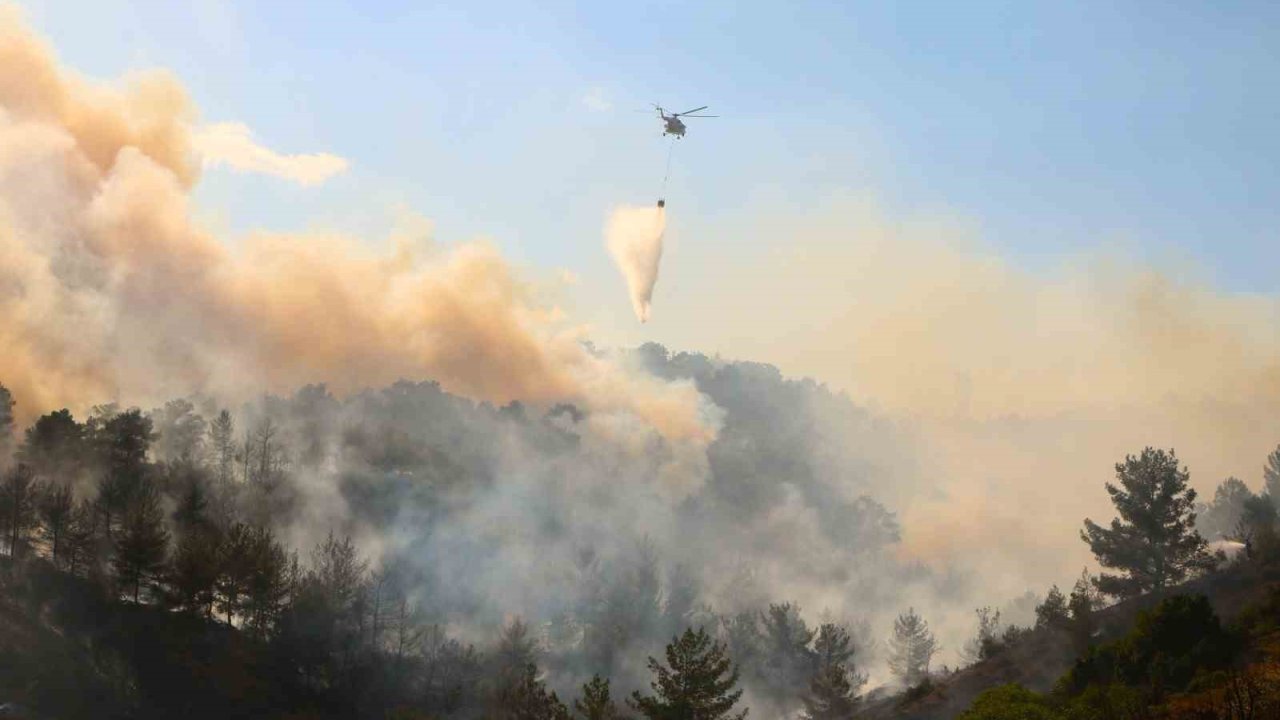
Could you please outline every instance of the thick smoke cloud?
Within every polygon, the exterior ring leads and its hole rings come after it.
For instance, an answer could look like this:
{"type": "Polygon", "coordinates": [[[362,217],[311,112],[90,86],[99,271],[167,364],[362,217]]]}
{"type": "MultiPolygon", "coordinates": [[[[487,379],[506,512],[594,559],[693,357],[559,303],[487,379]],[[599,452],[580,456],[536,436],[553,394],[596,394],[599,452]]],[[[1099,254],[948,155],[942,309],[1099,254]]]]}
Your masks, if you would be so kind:
{"type": "MultiPolygon", "coordinates": [[[[1025,270],[985,242],[979,229],[956,217],[902,219],[864,196],[851,194],[788,208],[778,206],[751,222],[768,234],[746,235],[741,244],[773,251],[716,265],[718,273],[674,278],[671,302],[683,308],[678,317],[664,319],[664,341],[774,363],[788,373],[818,377],[919,433],[920,485],[878,485],[873,494],[902,513],[904,556],[985,578],[994,602],[1028,588],[1070,582],[1091,559],[1077,532],[1084,516],[1104,521],[1114,514],[1102,483],[1112,479],[1114,463],[1148,445],[1175,448],[1205,499],[1222,479],[1234,474],[1259,491],[1263,459],[1280,441],[1280,429],[1270,420],[1280,396],[1280,305],[1274,295],[1222,292],[1181,266],[1159,267],[1127,257],[1109,244],[1036,271],[1025,270]],[[679,295],[686,288],[696,288],[697,298],[679,295]]],[[[717,259],[693,256],[670,271],[692,273],[717,259]]]]}
{"type": "Polygon", "coordinates": [[[615,209],[610,216],[605,231],[607,246],[619,270],[624,277],[636,317],[642,324],[650,319],[653,290],[657,281],[662,252],[666,221],[664,208],[624,206],[615,209]]]}
{"type": "Polygon", "coordinates": [[[489,246],[477,242],[441,248],[422,237],[398,237],[389,253],[376,253],[351,238],[314,235],[256,235],[244,239],[236,252],[192,222],[188,192],[199,176],[191,135],[196,113],[178,81],[162,72],[129,78],[118,88],[90,84],[59,68],[50,52],[7,11],[0,16],[0,315],[0,375],[19,399],[23,419],[48,409],[116,398],[143,403],[200,390],[231,399],[319,380],[345,392],[406,377],[433,377],[453,392],[493,402],[576,403],[593,410],[601,425],[633,418],[670,439],[704,445],[715,436],[714,415],[689,383],[661,383],[585,349],[578,332],[559,321],[555,310],[489,246]]]}

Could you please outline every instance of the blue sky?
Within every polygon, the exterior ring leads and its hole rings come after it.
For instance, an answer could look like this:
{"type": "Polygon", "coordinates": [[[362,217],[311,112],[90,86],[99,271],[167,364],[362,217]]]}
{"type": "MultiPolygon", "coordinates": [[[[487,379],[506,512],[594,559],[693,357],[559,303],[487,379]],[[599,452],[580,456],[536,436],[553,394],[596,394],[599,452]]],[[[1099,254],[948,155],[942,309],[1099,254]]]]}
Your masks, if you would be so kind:
{"type": "Polygon", "coordinates": [[[274,178],[209,171],[197,193],[201,215],[234,234],[252,229],[337,229],[374,237],[384,234],[402,205],[435,220],[442,240],[489,235],[517,262],[589,273],[608,267],[599,232],[610,204],[653,202],[666,151],[656,119],[634,112],[655,101],[680,109],[708,103],[723,118],[699,121],[677,149],[668,195],[683,241],[732,247],[736,230],[776,205],[795,207],[849,188],[871,192],[894,214],[946,212],[969,218],[1002,254],[1032,269],[1111,242],[1148,258],[1187,257],[1224,289],[1272,293],[1280,254],[1280,5],[1269,3],[796,2],[529,3],[143,2],[23,2],[29,20],[68,64],[93,77],[114,78],[131,69],[162,66],[181,76],[208,121],[243,121],[262,143],[282,152],[331,152],[350,160],[351,170],[319,187],[303,188],[274,178]],[[592,110],[583,99],[593,93],[610,107],[592,110]]]}

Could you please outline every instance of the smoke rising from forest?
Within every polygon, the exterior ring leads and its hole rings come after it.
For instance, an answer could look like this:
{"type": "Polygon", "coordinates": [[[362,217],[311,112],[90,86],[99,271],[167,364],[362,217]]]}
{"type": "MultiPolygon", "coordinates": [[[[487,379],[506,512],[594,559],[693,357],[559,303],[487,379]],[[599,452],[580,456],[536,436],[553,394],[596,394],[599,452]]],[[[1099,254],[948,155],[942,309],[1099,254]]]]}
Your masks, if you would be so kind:
{"type": "MultiPolygon", "coordinates": [[[[785,380],[772,367],[645,348],[633,353],[601,353],[489,244],[436,245],[426,233],[398,233],[383,254],[343,236],[256,234],[232,247],[192,222],[189,193],[200,175],[192,141],[197,113],[175,77],[151,72],[105,87],[75,77],[7,11],[0,18],[0,378],[16,396],[21,423],[51,410],[112,400],[149,407],[199,392],[234,410],[238,429],[250,433],[274,416],[295,495],[277,501],[281,533],[303,548],[332,528],[353,533],[369,555],[408,559],[422,575],[422,601],[455,631],[480,638],[513,614],[530,617],[571,644],[601,606],[622,613],[635,595],[685,619],[759,609],[771,602],[798,601],[811,623],[825,611],[884,640],[892,615],[914,604],[953,651],[972,630],[972,608],[1073,579],[1086,553],[1075,532],[1087,513],[1103,521],[1111,463],[1147,444],[1176,446],[1202,489],[1232,472],[1251,481],[1277,438],[1269,422],[1280,393],[1280,325],[1271,299],[1227,297],[1150,272],[1098,272],[1099,263],[1047,278],[1020,272],[946,226],[902,229],[862,207],[787,227],[797,253],[694,283],[698,298],[672,298],[684,318],[668,341],[776,363],[845,388],[870,411],[813,382],[785,380]],[[403,377],[442,385],[392,385],[403,377]]],[[[638,320],[648,321],[666,222],[660,209],[622,207],[607,222],[607,245],[625,278],[638,320]]],[[[618,640],[621,684],[641,678],[644,656],[675,621],[637,615],[635,636],[618,640]]]]}
{"type": "Polygon", "coordinates": [[[663,208],[625,206],[614,209],[609,219],[605,231],[607,246],[620,272],[624,277],[636,317],[643,324],[650,319],[653,290],[657,282],[666,224],[665,212],[663,208]]]}
{"type": "MultiPolygon", "coordinates": [[[[890,512],[864,492],[870,475],[898,473],[894,467],[872,467],[845,443],[886,454],[897,442],[892,431],[810,384],[787,383],[768,367],[726,366],[695,356],[596,352],[487,244],[438,247],[422,236],[400,235],[390,253],[374,254],[352,238],[258,233],[231,247],[192,222],[189,193],[199,175],[190,139],[196,112],[175,78],[159,72],[105,87],[75,78],[9,14],[0,29],[0,317],[0,379],[17,397],[20,425],[66,405],[84,422],[89,405],[112,400],[154,409],[160,462],[185,456],[168,450],[183,428],[209,422],[221,406],[231,408],[245,466],[243,512],[305,551],[331,530],[353,534],[366,556],[409,563],[422,575],[421,603],[453,632],[480,641],[515,614],[560,630],[567,638],[547,645],[579,647],[561,667],[613,672],[622,686],[639,684],[644,658],[698,612],[760,611],[770,600],[799,600],[813,618],[825,610],[856,620],[897,610],[883,574],[910,576],[887,552],[899,530],[890,512]],[[600,619],[625,633],[585,651],[580,629],[600,619]],[[839,439],[805,417],[842,417],[839,439]],[[165,409],[165,401],[194,393],[213,399],[165,409]],[[294,393],[313,380],[352,398],[345,401],[315,388],[294,393]],[[391,386],[400,378],[439,380],[440,386],[391,386]],[[787,434],[770,429],[782,416],[789,417],[787,434]],[[267,391],[282,396],[243,405],[267,391]]],[[[643,224],[650,254],[635,266],[641,299],[652,290],[662,218],[652,210],[635,210],[624,221],[643,224]]],[[[93,494],[91,473],[77,483],[79,493],[93,494]]]]}
{"type": "Polygon", "coordinates": [[[487,244],[469,243],[440,248],[421,236],[400,235],[386,254],[366,251],[356,239],[335,236],[258,234],[245,239],[237,252],[192,222],[188,193],[198,176],[191,136],[195,111],[178,81],[163,72],[128,78],[120,87],[89,84],[58,67],[50,51],[6,10],[0,22],[0,253],[1,375],[21,400],[20,416],[93,398],[153,401],[198,390],[229,398],[297,387],[318,379],[343,392],[407,377],[434,377],[452,391],[493,402],[576,403],[600,412],[634,416],[669,439],[705,444],[714,434],[714,422],[688,384],[658,383],[584,349],[578,331],[558,321],[556,311],[487,244]]]}
{"type": "Polygon", "coordinates": [[[774,251],[718,266],[717,273],[682,277],[714,259],[692,256],[673,266],[670,303],[683,308],[678,317],[663,319],[668,343],[774,363],[789,374],[819,377],[920,434],[918,464],[924,485],[878,487],[875,495],[902,514],[904,555],[969,574],[982,574],[1004,595],[1018,591],[1010,581],[1038,588],[1072,577],[1090,557],[1075,535],[1082,517],[1108,518],[1111,507],[1101,484],[1111,479],[1113,463],[1147,445],[1176,448],[1205,501],[1224,478],[1234,474],[1259,491],[1263,460],[1280,439],[1272,418],[1280,391],[1280,305],[1273,294],[1224,293],[1183,264],[1154,265],[1125,254],[1123,242],[1099,240],[1098,250],[1028,271],[1002,256],[970,222],[949,215],[904,219],[865,194],[851,193],[776,209],[777,216],[735,239],[741,246],[772,246],[774,251]]]}

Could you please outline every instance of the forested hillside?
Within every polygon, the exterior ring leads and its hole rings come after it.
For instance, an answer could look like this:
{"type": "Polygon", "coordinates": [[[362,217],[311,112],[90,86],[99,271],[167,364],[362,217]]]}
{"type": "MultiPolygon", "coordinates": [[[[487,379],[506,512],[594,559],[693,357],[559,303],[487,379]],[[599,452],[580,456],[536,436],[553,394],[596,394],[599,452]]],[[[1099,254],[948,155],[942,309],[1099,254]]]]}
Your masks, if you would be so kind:
{"type": "MultiPolygon", "coordinates": [[[[541,409],[472,403],[429,383],[402,383],[340,399],[318,386],[228,409],[203,397],[173,400],[151,410],[97,405],[82,420],[66,409],[40,416],[12,437],[0,492],[3,564],[0,695],[36,717],[562,717],[613,717],[616,711],[662,718],[690,682],[726,718],[750,706],[754,717],[942,718],[997,703],[981,692],[1010,682],[1055,713],[1116,668],[1111,649],[1165,597],[1204,596],[1201,631],[1264,601],[1278,574],[1274,497],[1229,478],[1208,504],[1199,502],[1175,453],[1149,449],[1116,465],[1115,520],[1081,528],[1105,572],[1083,575],[1068,593],[1053,587],[998,610],[980,606],[958,667],[937,662],[944,647],[927,617],[901,602],[908,588],[923,588],[968,613],[951,578],[895,558],[898,521],[870,492],[912,476],[885,461],[911,447],[911,435],[812,382],[785,380],[775,368],[644,347],[626,359],[669,382],[688,382],[708,398],[719,431],[700,463],[653,433],[640,445],[618,440],[635,430],[567,404],[541,409]],[[806,604],[819,597],[839,597],[839,604],[806,604]],[[1231,539],[1207,544],[1211,528],[1231,539]]],[[[1209,661],[1192,660],[1173,685],[1141,701],[1152,707],[1211,682],[1206,674],[1251,666],[1265,646],[1233,628],[1209,661]]],[[[1267,479],[1280,481],[1280,455],[1271,456],[1267,479]]]]}
{"type": "Polygon", "coordinates": [[[67,410],[48,413],[15,433],[3,498],[8,601],[27,610],[11,641],[24,648],[47,645],[60,663],[23,666],[0,683],[5,697],[70,713],[69,695],[47,690],[64,671],[85,679],[80,692],[111,700],[89,704],[147,716],[182,715],[220,717],[239,703],[263,713],[308,709],[334,716],[379,717],[395,708],[464,718],[490,712],[527,664],[536,664],[538,680],[569,698],[595,675],[610,679],[618,696],[649,687],[647,660],[688,627],[705,627],[729,647],[748,698],[758,709],[800,710],[812,659],[820,653],[847,668],[854,695],[866,677],[854,668],[875,661],[871,611],[896,601],[892,579],[928,583],[922,568],[898,564],[887,550],[898,540],[897,520],[867,492],[892,473],[873,459],[886,444],[904,442],[896,430],[814,383],[788,381],[769,366],[721,362],[647,346],[632,357],[655,372],[693,384],[715,402],[720,433],[700,466],[654,433],[639,448],[607,439],[612,418],[591,416],[568,404],[537,411],[515,404],[500,408],[460,399],[432,383],[404,383],[339,400],[318,386],[228,409],[206,398],[179,399],[149,410],[107,405],[78,418],[67,410]],[[867,613],[835,615],[794,603],[812,587],[837,588],[848,598],[837,611],[865,606],[867,613]],[[838,417],[842,437],[865,437],[866,455],[823,432],[838,417]]]}

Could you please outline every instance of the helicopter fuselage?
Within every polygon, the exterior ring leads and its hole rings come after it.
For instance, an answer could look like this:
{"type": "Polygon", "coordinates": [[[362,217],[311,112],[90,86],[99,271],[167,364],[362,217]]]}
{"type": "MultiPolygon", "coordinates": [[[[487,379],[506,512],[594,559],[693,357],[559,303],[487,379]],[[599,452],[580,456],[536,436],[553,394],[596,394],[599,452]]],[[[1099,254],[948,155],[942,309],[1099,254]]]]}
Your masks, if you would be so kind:
{"type": "Polygon", "coordinates": [[[686,127],[679,117],[663,115],[663,119],[665,123],[664,135],[670,134],[679,137],[683,137],[686,131],[686,127]]]}

